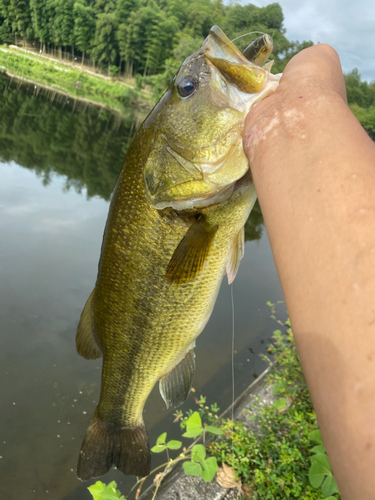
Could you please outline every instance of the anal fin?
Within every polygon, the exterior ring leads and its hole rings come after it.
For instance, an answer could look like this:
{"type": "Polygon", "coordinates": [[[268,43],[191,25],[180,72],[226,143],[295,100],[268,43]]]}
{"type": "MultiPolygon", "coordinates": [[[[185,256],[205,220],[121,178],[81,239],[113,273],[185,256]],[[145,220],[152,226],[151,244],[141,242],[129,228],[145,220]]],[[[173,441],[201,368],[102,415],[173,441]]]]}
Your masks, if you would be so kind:
{"type": "Polygon", "coordinates": [[[159,381],[159,387],[161,395],[165,402],[167,407],[178,407],[185,401],[191,389],[195,370],[195,357],[194,350],[191,348],[181,362],[177,365],[166,375],[159,381]]]}
{"type": "Polygon", "coordinates": [[[174,252],[167,267],[166,273],[166,277],[169,282],[178,284],[190,281],[195,278],[202,269],[205,261],[207,257],[218,227],[212,227],[208,225],[203,216],[202,216],[192,224],[174,252]]]}
{"type": "Polygon", "coordinates": [[[241,259],[243,258],[245,246],[245,231],[243,226],[234,239],[231,247],[226,266],[226,270],[228,279],[228,284],[231,284],[234,280],[236,276],[240,263],[241,259]]]}
{"type": "Polygon", "coordinates": [[[94,337],[92,319],[92,300],[95,289],[90,295],[82,312],[80,320],[77,331],[76,340],[76,346],[78,354],[82,356],[87,359],[96,359],[102,356],[102,352],[97,342],[94,337]]]}

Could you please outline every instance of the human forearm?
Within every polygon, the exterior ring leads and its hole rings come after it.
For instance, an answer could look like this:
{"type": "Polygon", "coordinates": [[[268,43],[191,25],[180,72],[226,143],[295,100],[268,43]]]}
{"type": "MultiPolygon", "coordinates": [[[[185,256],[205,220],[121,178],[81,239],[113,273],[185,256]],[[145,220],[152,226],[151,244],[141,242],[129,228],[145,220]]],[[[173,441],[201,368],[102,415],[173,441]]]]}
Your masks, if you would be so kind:
{"type": "Polygon", "coordinates": [[[375,334],[375,216],[375,148],[345,104],[345,89],[339,64],[334,53],[326,47],[317,47],[301,73],[301,61],[287,73],[284,85],[282,80],[277,94],[269,98],[250,113],[245,129],[244,143],[247,150],[253,175],[303,366],[332,465],[344,499],[363,500],[375,498],[375,479],[370,476],[375,457],[375,353],[373,346],[375,334]],[[317,72],[317,65],[311,62],[315,55],[321,59],[322,50],[326,52],[317,72]]]}

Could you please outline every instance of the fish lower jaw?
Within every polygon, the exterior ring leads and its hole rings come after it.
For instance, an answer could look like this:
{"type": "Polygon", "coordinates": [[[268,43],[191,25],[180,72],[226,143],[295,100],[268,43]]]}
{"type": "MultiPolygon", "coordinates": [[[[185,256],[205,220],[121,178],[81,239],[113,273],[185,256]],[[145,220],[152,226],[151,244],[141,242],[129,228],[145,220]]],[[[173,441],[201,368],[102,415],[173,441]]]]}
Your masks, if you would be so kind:
{"type": "Polygon", "coordinates": [[[234,182],[221,189],[199,196],[184,199],[168,200],[160,202],[154,205],[157,210],[161,210],[165,208],[170,207],[178,211],[187,209],[198,208],[202,208],[223,202],[230,198],[233,192],[233,189],[236,182],[234,182]]]}

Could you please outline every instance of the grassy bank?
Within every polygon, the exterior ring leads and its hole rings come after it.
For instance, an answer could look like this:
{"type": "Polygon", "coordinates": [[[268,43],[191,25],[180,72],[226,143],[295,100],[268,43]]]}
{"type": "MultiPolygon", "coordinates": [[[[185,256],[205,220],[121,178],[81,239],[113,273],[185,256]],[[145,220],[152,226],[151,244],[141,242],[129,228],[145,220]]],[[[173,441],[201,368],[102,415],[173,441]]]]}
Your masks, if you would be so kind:
{"type": "Polygon", "coordinates": [[[74,67],[44,58],[27,54],[0,46],[0,67],[9,74],[17,76],[68,94],[74,97],[92,101],[122,112],[130,106],[151,109],[154,103],[149,95],[129,86],[97,76],[74,67]]]}
{"type": "Polygon", "coordinates": [[[233,422],[229,420],[220,424],[227,438],[217,440],[208,445],[209,453],[218,459],[219,464],[226,463],[234,470],[236,481],[240,481],[243,497],[255,500],[282,500],[286,498],[298,500],[316,500],[320,499],[339,500],[340,498],[322,441],[311,399],[305,381],[288,320],[286,335],[277,329],[273,334],[273,343],[266,349],[274,358],[275,364],[266,382],[273,387],[273,394],[279,398],[272,404],[266,407],[259,399],[250,410],[244,410],[247,415],[243,422],[233,422]],[[255,424],[256,432],[251,422],[255,424]]]}

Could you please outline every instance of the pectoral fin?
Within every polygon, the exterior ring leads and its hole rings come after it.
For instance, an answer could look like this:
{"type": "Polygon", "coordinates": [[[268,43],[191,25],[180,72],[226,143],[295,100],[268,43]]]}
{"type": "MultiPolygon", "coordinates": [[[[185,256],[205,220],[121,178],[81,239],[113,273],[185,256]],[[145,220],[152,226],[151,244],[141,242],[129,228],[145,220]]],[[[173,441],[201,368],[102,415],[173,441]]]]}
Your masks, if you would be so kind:
{"type": "Polygon", "coordinates": [[[180,363],[159,381],[159,387],[161,395],[165,402],[167,407],[178,407],[185,401],[191,389],[195,370],[195,355],[193,349],[191,349],[180,363]]]}
{"type": "Polygon", "coordinates": [[[239,266],[241,260],[244,254],[245,242],[244,232],[244,226],[238,233],[233,242],[228,258],[226,269],[228,280],[228,284],[231,284],[234,280],[236,276],[239,266]]]}
{"type": "Polygon", "coordinates": [[[82,356],[87,359],[96,359],[102,356],[102,352],[99,346],[94,337],[92,319],[92,300],[95,289],[90,295],[88,299],[81,315],[80,321],[78,326],[76,338],[76,346],[78,354],[82,356]]]}
{"type": "Polygon", "coordinates": [[[208,254],[217,230],[217,226],[213,227],[209,226],[205,221],[202,215],[197,221],[192,224],[174,252],[166,270],[166,277],[169,282],[178,284],[190,281],[195,278],[202,269],[208,254]]]}

